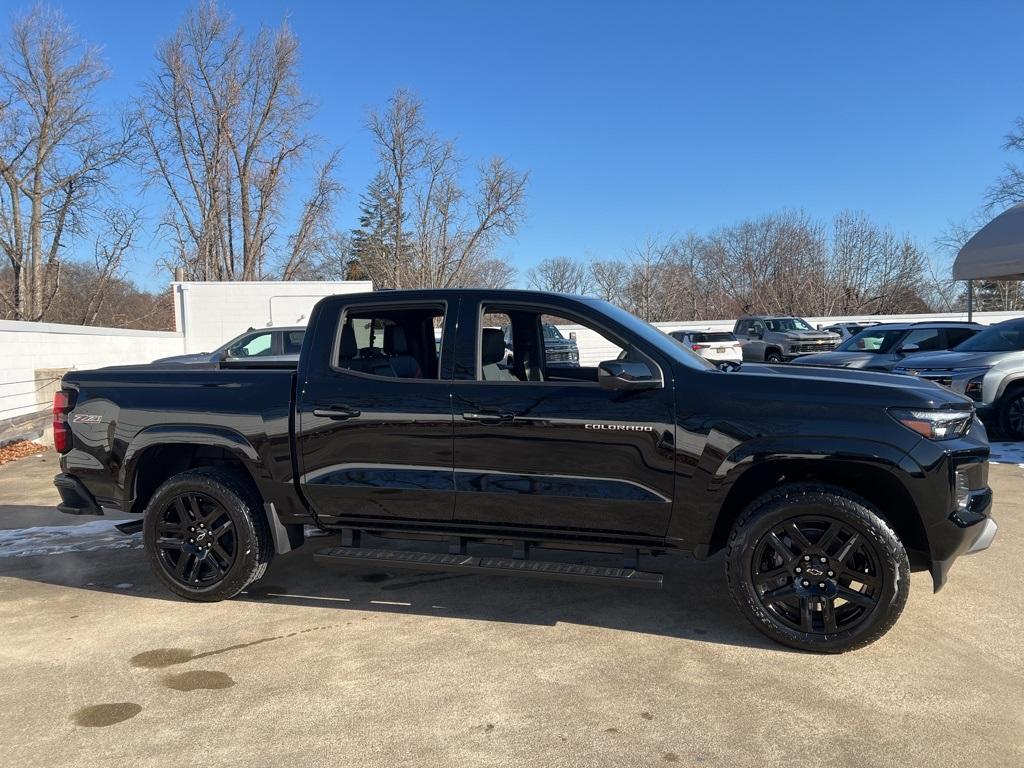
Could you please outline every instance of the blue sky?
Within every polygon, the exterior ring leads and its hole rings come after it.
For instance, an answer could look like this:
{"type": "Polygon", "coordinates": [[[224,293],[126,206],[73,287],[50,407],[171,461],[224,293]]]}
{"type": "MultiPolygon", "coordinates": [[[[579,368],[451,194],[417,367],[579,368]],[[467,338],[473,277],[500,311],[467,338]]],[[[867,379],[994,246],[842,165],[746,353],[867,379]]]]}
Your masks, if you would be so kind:
{"type": "MultiPolygon", "coordinates": [[[[747,217],[795,207],[825,219],[841,209],[857,209],[928,246],[949,222],[970,216],[1007,159],[1000,144],[1015,117],[1024,113],[1024,72],[1018,55],[1024,34],[1024,4],[943,2],[723,2],[715,3],[599,2],[279,2],[222,2],[249,31],[288,18],[301,42],[303,88],[320,104],[312,129],[343,151],[341,177],[348,190],[338,213],[342,224],[354,222],[359,194],[373,173],[373,150],[363,127],[367,108],[382,104],[397,86],[409,87],[424,98],[429,125],[443,136],[457,137],[461,153],[471,159],[500,154],[531,174],[527,219],[517,237],[498,249],[522,271],[547,256],[614,256],[646,237],[708,230],[747,217]]],[[[153,67],[153,50],[177,25],[188,2],[58,2],[85,38],[102,45],[114,74],[103,99],[124,100],[153,67]]],[[[151,239],[133,263],[132,277],[148,288],[161,287],[168,277],[151,266],[162,245],[151,239]]]]}

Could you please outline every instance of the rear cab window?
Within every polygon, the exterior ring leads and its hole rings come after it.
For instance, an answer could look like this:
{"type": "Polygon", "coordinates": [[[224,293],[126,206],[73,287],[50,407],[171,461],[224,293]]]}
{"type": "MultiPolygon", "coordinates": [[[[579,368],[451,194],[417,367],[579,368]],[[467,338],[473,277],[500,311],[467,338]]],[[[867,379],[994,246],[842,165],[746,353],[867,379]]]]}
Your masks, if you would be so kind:
{"type": "Polygon", "coordinates": [[[437,302],[412,302],[395,305],[352,306],[344,309],[337,329],[332,356],[333,370],[387,379],[436,380],[440,379],[440,357],[442,336],[446,312],[445,304],[437,302]]]}

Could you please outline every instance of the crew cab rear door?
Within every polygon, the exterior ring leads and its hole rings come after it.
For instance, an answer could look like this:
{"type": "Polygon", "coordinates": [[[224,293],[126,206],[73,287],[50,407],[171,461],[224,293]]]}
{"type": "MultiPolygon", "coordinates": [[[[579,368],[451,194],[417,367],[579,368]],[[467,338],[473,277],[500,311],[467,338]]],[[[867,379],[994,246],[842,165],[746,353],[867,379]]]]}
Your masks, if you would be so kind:
{"type": "Polygon", "coordinates": [[[672,510],[674,459],[673,395],[670,368],[663,365],[663,387],[636,391],[611,391],[598,385],[597,363],[604,359],[615,360],[631,343],[604,328],[595,328],[579,304],[553,295],[548,303],[509,299],[507,293],[490,296],[484,291],[463,295],[452,386],[455,434],[456,523],[509,528],[588,531],[661,536],[665,533],[672,510]],[[584,359],[579,366],[547,365],[542,325],[547,322],[583,324],[579,326],[564,325],[563,336],[575,330],[594,359],[584,359]],[[506,345],[502,327],[512,326],[511,344],[506,345]]]}
{"type": "Polygon", "coordinates": [[[296,404],[296,441],[302,490],[316,513],[330,522],[380,520],[451,521],[454,505],[453,454],[450,365],[443,360],[447,340],[454,338],[457,305],[441,299],[388,301],[385,294],[350,299],[344,296],[322,302],[311,321],[313,337],[306,339],[302,352],[296,404]],[[434,337],[441,330],[440,354],[434,337]]]}

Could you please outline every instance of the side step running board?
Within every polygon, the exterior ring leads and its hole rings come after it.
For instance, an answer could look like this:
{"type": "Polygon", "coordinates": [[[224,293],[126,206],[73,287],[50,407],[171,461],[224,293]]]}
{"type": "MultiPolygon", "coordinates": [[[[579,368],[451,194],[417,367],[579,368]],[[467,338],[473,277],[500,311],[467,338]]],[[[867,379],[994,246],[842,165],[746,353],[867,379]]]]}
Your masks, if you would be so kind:
{"type": "Polygon", "coordinates": [[[497,557],[486,557],[464,554],[447,554],[342,546],[320,551],[314,554],[314,560],[326,564],[370,564],[388,567],[436,571],[464,571],[487,575],[516,575],[599,583],[616,583],[638,587],[661,588],[664,574],[634,569],[497,557]]]}

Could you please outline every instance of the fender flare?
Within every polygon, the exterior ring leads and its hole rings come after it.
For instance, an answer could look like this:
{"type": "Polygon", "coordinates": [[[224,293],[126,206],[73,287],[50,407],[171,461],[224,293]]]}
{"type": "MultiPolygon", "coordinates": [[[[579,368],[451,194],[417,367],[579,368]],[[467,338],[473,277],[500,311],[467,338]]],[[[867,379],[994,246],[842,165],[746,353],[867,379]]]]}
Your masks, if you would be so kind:
{"type": "Polygon", "coordinates": [[[913,502],[917,503],[908,480],[922,475],[922,468],[902,449],[890,444],[862,438],[849,438],[796,436],[756,438],[737,445],[722,458],[713,472],[709,473],[702,497],[708,501],[687,521],[673,522],[673,527],[678,524],[680,528],[669,532],[668,537],[677,540],[690,539],[693,551],[699,557],[706,557],[712,549],[716,534],[725,517],[731,493],[750,471],[778,467],[790,462],[858,465],[887,474],[902,487],[913,502]]]}
{"type": "Polygon", "coordinates": [[[123,488],[124,498],[123,509],[130,510],[134,503],[137,471],[140,460],[148,449],[167,445],[198,445],[221,448],[238,457],[254,482],[258,484],[260,457],[254,446],[239,432],[223,427],[189,424],[166,424],[145,428],[135,435],[126,449],[119,473],[118,483],[123,488]]]}

